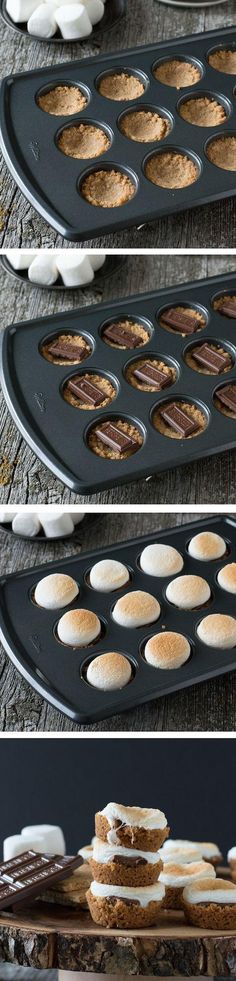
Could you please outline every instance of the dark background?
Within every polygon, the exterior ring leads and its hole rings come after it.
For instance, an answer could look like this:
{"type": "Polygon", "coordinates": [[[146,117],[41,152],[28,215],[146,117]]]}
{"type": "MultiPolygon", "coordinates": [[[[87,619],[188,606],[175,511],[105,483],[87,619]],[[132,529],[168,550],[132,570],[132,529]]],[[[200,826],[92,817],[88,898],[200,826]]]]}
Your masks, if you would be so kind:
{"type": "Polygon", "coordinates": [[[9,835],[18,833],[25,824],[50,823],[61,825],[65,833],[68,853],[72,853],[89,841],[93,833],[94,813],[112,800],[125,804],[154,807],[164,810],[169,822],[172,836],[201,840],[216,840],[225,854],[228,848],[236,843],[235,812],[235,739],[130,738],[56,739],[2,739],[0,746],[1,796],[0,811],[0,841],[9,835]]]}

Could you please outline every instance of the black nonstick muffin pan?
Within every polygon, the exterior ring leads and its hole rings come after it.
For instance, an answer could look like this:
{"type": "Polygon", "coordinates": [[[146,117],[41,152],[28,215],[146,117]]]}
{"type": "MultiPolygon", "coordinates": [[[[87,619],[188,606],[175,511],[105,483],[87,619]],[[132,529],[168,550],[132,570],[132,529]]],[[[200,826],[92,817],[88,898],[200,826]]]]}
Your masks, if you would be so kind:
{"type": "Polygon", "coordinates": [[[203,644],[197,636],[196,627],[204,616],[214,612],[235,616],[235,597],[221,589],[217,582],[218,571],[226,562],[236,561],[236,523],[234,519],[214,517],[162,532],[157,531],[147,536],[107,548],[2,577],[0,581],[0,638],[13,663],[40,694],[75,721],[86,724],[120,712],[150,700],[236,669],[236,648],[229,650],[212,649],[203,644]],[[174,546],[183,555],[184,565],[181,574],[196,574],[204,577],[211,587],[211,601],[204,607],[189,611],[179,610],[166,600],[165,591],[171,577],[158,578],[143,574],[139,564],[139,557],[144,547],[156,541],[174,546]],[[180,669],[162,670],[151,667],[145,660],[143,654],[144,645],[149,636],[165,629],[187,635],[191,648],[190,658],[180,669]],[[162,614],[157,622],[137,629],[119,627],[113,619],[112,610],[120,594],[133,589],[148,591],[159,599],[162,614]],[[91,659],[107,651],[117,651],[129,658],[132,668],[132,678],[128,685],[120,691],[102,692],[90,686],[86,679],[86,669],[91,659]],[[87,648],[70,648],[57,640],[57,623],[66,610],[80,608],[94,611],[101,620],[102,634],[99,640],[87,648]],[[71,605],[61,610],[48,611],[37,606],[33,600],[36,583],[44,576],[54,572],[61,572],[71,575],[80,586],[80,594],[71,605]],[[106,557],[120,560],[130,570],[130,582],[121,590],[108,593],[97,592],[89,585],[89,572],[94,563],[106,557]],[[188,543],[194,534],[207,529],[220,534],[226,542],[226,555],[220,560],[208,562],[194,561],[188,553],[188,543]]]}
{"type": "Polygon", "coordinates": [[[213,31],[107,55],[8,77],[3,81],[1,91],[1,144],[4,157],[14,179],[33,206],[61,235],[73,241],[80,241],[153,220],[163,216],[215,200],[223,199],[236,194],[236,172],[226,171],[212,164],[206,156],[206,146],[211,138],[235,133],[235,77],[215,70],[208,64],[208,55],[214,48],[234,46],[236,42],[236,29],[232,28],[213,31]],[[186,154],[198,168],[198,179],[189,186],[174,190],[155,186],[145,175],[146,162],[154,153],[171,150],[186,154]],[[135,194],[126,204],[116,207],[97,207],[85,200],[81,189],[84,181],[93,171],[119,170],[134,182],[135,194]],[[92,159],[78,160],[67,156],[58,149],[58,138],[65,126],[83,122],[98,125],[110,139],[110,148],[101,156],[92,159]],[[120,119],[123,113],[135,108],[141,109],[145,106],[157,110],[169,120],[170,130],[166,138],[157,143],[139,143],[129,139],[120,132],[120,119]],[[78,85],[87,97],[87,107],[75,116],[56,117],[42,111],[37,104],[37,97],[59,84],[66,85],[78,85]],[[196,97],[200,94],[214,96],[223,104],[227,114],[226,123],[215,127],[201,127],[189,124],[178,113],[180,101],[190,96],[196,97]],[[116,102],[99,95],[98,86],[102,76],[113,71],[134,72],[145,85],[145,90],[141,98],[128,102],[116,102]],[[170,58],[181,58],[199,66],[202,76],[198,83],[179,91],[154,79],[153,71],[158,62],[170,58]]]}
{"type": "Polygon", "coordinates": [[[65,541],[67,543],[70,539],[73,544],[77,544],[83,547],[84,543],[84,537],[88,529],[90,529],[91,525],[94,525],[101,520],[102,516],[101,514],[88,514],[84,516],[83,521],[75,526],[74,531],[69,535],[53,537],[48,537],[44,534],[43,530],[33,537],[16,533],[12,529],[12,522],[6,523],[0,522],[0,530],[15,539],[26,541],[33,544],[51,544],[65,541]]]}
{"type": "Polygon", "coordinates": [[[1,378],[3,393],[12,416],[21,433],[36,454],[55,475],[78,494],[89,494],[145,477],[236,447],[236,419],[225,416],[214,404],[215,390],[236,380],[236,320],[224,316],[213,309],[213,299],[218,295],[236,292],[236,275],[230,274],[127,298],[108,304],[94,305],[87,308],[10,326],[3,332],[1,378]],[[125,459],[105,459],[97,455],[88,445],[91,428],[108,420],[120,420],[134,424],[141,435],[142,447],[125,459]],[[206,425],[201,434],[192,438],[174,439],[162,434],[153,427],[153,411],[165,403],[177,400],[191,402],[202,412],[206,425]],[[68,379],[86,372],[99,373],[112,382],[117,395],[106,408],[84,410],[67,403],[63,397],[64,387],[68,379]],[[127,365],[139,358],[147,358],[151,355],[164,359],[167,365],[176,369],[176,380],[174,384],[158,392],[139,391],[130,385],[125,376],[127,365]],[[42,343],[56,339],[61,333],[81,333],[90,346],[92,354],[77,365],[59,365],[48,362],[41,354],[42,343]],[[205,375],[189,367],[185,362],[186,353],[198,343],[204,344],[208,340],[223,344],[232,359],[232,369],[224,375],[205,375]],[[109,347],[103,338],[103,330],[108,324],[128,318],[138,321],[149,333],[148,343],[132,351],[109,347]],[[182,305],[187,308],[192,306],[205,317],[206,327],[188,337],[167,330],[159,324],[161,314],[166,308],[182,305]]]}
{"type": "Polygon", "coordinates": [[[102,283],[104,279],[108,278],[119,270],[122,265],[126,262],[128,257],[116,255],[118,256],[107,255],[103,266],[95,272],[94,279],[89,283],[78,286],[65,286],[60,275],[57,282],[50,286],[43,284],[34,283],[28,278],[28,269],[20,270],[15,270],[11,265],[6,255],[2,255],[0,258],[0,262],[4,270],[19,281],[35,289],[51,290],[56,291],[73,291],[90,289],[91,290],[102,283]]]}
{"type": "Polygon", "coordinates": [[[32,35],[28,32],[26,23],[22,24],[15,24],[12,20],[7,11],[6,4],[6,0],[0,0],[0,11],[2,18],[8,27],[19,34],[23,35],[32,41],[38,41],[46,43],[56,42],[62,44],[69,44],[89,42],[95,40],[100,34],[109,30],[118,23],[121,18],[125,13],[127,0],[106,0],[104,15],[100,22],[94,25],[92,32],[88,37],[71,39],[67,39],[63,38],[59,31],[51,38],[45,38],[38,36],[32,35]]]}

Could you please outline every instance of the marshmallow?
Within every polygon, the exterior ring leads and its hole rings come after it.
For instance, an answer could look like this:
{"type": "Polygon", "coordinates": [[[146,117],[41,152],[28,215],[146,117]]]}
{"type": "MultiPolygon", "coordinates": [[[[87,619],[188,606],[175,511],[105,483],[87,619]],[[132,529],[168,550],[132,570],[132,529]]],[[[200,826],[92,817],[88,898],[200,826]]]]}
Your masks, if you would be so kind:
{"type": "Polygon", "coordinates": [[[27,839],[29,835],[37,836],[38,835],[43,838],[43,851],[53,854],[64,855],[66,850],[65,839],[62,830],[59,826],[55,826],[48,824],[43,824],[41,825],[29,826],[22,829],[21,833],[23,840],[27,839]]]}
{"type": "Polygon", "coordinates": [[[223,556],[226,550],[226,545],[224,539],[216,533],[206,531],[198,534],[191,539],[188,548],[189,554],[194,558],[198,560],[207,561],[217,559],[223,556]]]}
{"type": "MultiPolygon", "coordinates": [[[[27,21],[33,12],[35,8],[36,4],[35,0],[7,0],[6,4],[6,8],[8,13],[12,20],[16,23],[23,23],[27,21]]],[[[19,268],[26,268],[28,267],[23,265],[16,267],[19,268]]]]}
{"type": "Polygon", "coordinates": [[[65,250],[56,258],[57,268],[66,287],[76,287],[84,285],[91,282],[94,278],[94,272],[88,256],[83,251],[81,255],[77,249],[73,254],[72,250],[65,250]]]}
{"type": "Polygon", "coordinates": [[[169,601],[180,609],[193,609],[196,607],[204,605],[210,598],[211,592],[209,585],[206,580],[201,577],[193,575],[184,575],[171,581],[168,585],[166,591],[166,596],[169,601]]]}
{"type": "Polygon", "coordinates": [[[106,253],[101,251],[100,250],[98,254],[90,253],[88,254],[89,260],[95,272],[102,267],[105,262],[106,257],[106,253]]]}
{"type": "Polygon", "coordinates": [[[181,555],[173,546],[155,543],[146,547],[145,547],[140,556],[140,565],[142,570],[148,575],[157,576],[155,577],[169,576],[176,574],[182,570],[183,566],[183,559],[181,555]]]}
{"type": "Polygon", "coordinates": [[[70,514],[73,521],[74,525],[81,523],[85,516],[85,515],[86,514],[81,512],[77,513],[73,511],[70,514]]]}
{"type": "Polygon", "coordinates": [[[91,568],[90,575],[90,584],[95,590],[103,592],[116,590],[125,585],[129,580],[129,572],[125,565],[118,561],[110,559],[105,559],[98,562],[91,568]]]}
{"type": "Polygon", "coordinates": [[[72,517],[68,514],[62,512],[58,514],[47,514],[44,512],[41,517],[41,524],[46,537],[51,538],[60,537],[66,536],[72,534],[74,529],[74,525],[72,517]]]}
{"type": "Polygon", "coordinates": [[[203,881],[196,883],[187,885],[184,890],[183,894],[183,898],[186,903],[193,904],[208,904],[231,905],[236,903],[236,885],[229,881],[217,877],[214,882],[210,879],[204,878],[203,881]]]}
{"type": "Polygon", "coordinates": [[[151,666],[161,669],[177,669],[187,661],[190,655],[191,650],[190,645],[187,639],[184,635],[173,632],[166,631],[152,636],[145,645],[144,653],[145,659],[151,666]]]}
{"type": "Polygon", "coordinates": [[[196,846],[201,850],[202,857],[205,859],[209,859],[210,860],[217,857],[220,859],[218,860],[222,859],[222,856],[219,848],[216,843],[210,842],[196,842],[196,846]]]}
{"type": "Polygon", "coordinates": [[[127,658],[120,654],[115,653],[106,653],[99,656],[90,662],[87,671],[87,681],[95,688],[105,691],[111,691],[121,689],[127,685],[131,679],[132,673],[131,665],[127,658]]]}
{"type": "MultiPolygon", "coordinates": [[[[56,282],[58,275],[56,261],[52,254],[51,256],[41,251],[34,259],[29,268],[28,275],[30,281],[36,284],[48,286],[52,285],[56,282]]],[[[54,2],[46,2],[38,6],[28,22],[28,27],[29,33],[44,37],[50,37],[55,34],[57,27],[54,14],[55,8],[54,2]]]]}
{"type": "Polygon", "coordinates": [[[236,563],[232,562],[225,566],[219,571],[217,579],[219,584],[221,588],[230,593],[236,594],[236,563]]]}
{"type": "Polygon", "coordinates": [[[67,575],[55,573],[47,576],[40,580],[35,589],[35,602],[42,607],[53,610],[70,604],[79,595],[79,588],[74,579],[67,575]]]}
{"type": "Polygon", "coordinates": [[[222,614],[213,614],[202,619],[197,628],[197,633],[200,640],[209,647],[224,649],[233,649],[236,645],[236,620],[230,616],[222,614]]]}
{"type": "Polygon", "coordinates": [[[175,861],[179,866],[179,864],[184,865],[191,863],[195,863],[201,861],[202,857],[201,850],[193,846],[191,850],[185,849],[178,846],[169,853],[164,851],[164,845],[159,852],[160,857],[165,867],[169,864],[173,864],[175,861]]]}
{"type": "MultiPolygon", "coordinates": [[[[20,249],[12,249],[10,250],[6,250],[6,256],[8,260],[11,265],[16,271],[26,269],[28,269],[34,258],[36,254],[35,252],[25,252],[20,249]]],[[[34,1],[34,6],[32,2],[31,6],[32,10],[35,8],[35,0],[34,1]]],[[[14,5],[14,8],[16,8],[16,4],[15,0],[11,0],[14,5]]],[[[7,3],[7,5],[8,14],[9,12],[7,3]]],[[[14,19],[11,13],[12,20],[14,19]]],[[[26,15],[29,16],[29,14],[26,15]]]]}
{"type": "Polygon", "coordinates": [[[18,834],[6,838],[3,843],[3,860],[8,861],[22,854],[26,851],[31,850],[38,852],[42,854],[45,850],[44,845],[44,840],[43,836],[30,834],[23,836],[22,834],[18,834]]]}
{"type": "Polygon", "coordinates": [[[189,880],[193,881],[206,878],[215,878],[216,874],[215,870],[211,864],[202,860],[198,862],[183,864],[177,864],[177,862],[169,863],[165,865],[159,876],[159,880],[167,887],[172,887],[183,888],[188,884],[189,880]]]}
{"type": "Polygon", "coordinates": [[[235,861],[236,859],[236,846],[232,846],[234,847],[231,847],[227,854],[227,859],[229,863],[231,860],[235,861]]]}
{"type": "Polygon", "coordinates": [[[107,864],[114,861],[114,857],[118,856],[130,858],[143,858],[150,864],[154,865],[160,862],[160,851],[153,852],[124,847],[121,845],[111,845],[97,837],[95,837],[92,848],[92,856],[95,861],[103,864],[107,864]]]}
{"type": "MultiPolygon", "coordinates": [[[[158,809],[150,808],[144,808],[132,806],[126,806],[111,802],[99,812],[99,813],[105,816],[111,828],[115,828],[116,823],[117,821],[124,826],[146,829],[147,830],[164,830],[168,824],[164,813],[158,809]]],[[[114,829],[114,835],[112,838],[107,835],[107,840],[112,843],[119,843],[119,839],[116,839],[116,834],[114,829]]]]}
{"type": "Polygon", "coordinates": [[[161,901],[164,897],[165,893],[165,889],[160,880],[154,884],[149,886],[137,887],[119,886],[104,884],[93,881],[90,886],[90,889],[93,896],[99,898],[107,898],[116,897],[119,899],[128,899],[133,900],[138,903],[141,907],[146,908],[150,902],[161,901]]]}
{"type": "Polygon", "coordinates": [[[82,857],[85,862],[89,861],[92,857],[93,853],[93,845],[91,844],[86,846],[85,846],[80,849],[79,848],[78,854],[82,857]]]}
{"type": "MultiPolygon", "coordinates": [[[[63,38],[72,39],[84,38],[90,35],[92,31],[92,26],[87,12],[82,3],[72,3],[67,6],[63,5],[58,8],[56,12],[56,21],[63,38]]],[[[18,0],[18,2],[23,2],[23,0],[18,0]]]]}
{"type": "Polygon", "coordinates": [[[157,599],[150,594],[141,590],[137,590],[132,592],[127,593],[117,601],[113,610],[113,618],[119,625],[128,628],[133,628],[149,624],[157,620],[160,615],[160,605],[157,599]]]}
{"type": "Polygon", "coordinates": [[[57,629],[59,640],[68,646],[77,647],[87,646],[97,639],[101,631],[101,624],[99,619],[96,614],[91,611],[82,609],[76,609],[78,610],[69,611],[60,618],[57,629]]]}
{"type": "Polygon", "coordinates": [[[13,519],[12,524],[12,529],[15,534],[24,535],[31,537],[35,537],[39,532],[41,526],[36,514],[26,511],[28,512],[18,512],[13,519]]]}
{"type": "Polygon", "coordinates": [[[92,25],[93,26],[99,22],[102,18],[104,14],[104,5],[103,0],[80,0],[85,7],[92,25]]]}
{"type": "Polygon", "coordinates": [[[16,512],[9,510],[5,510],[0,508],[0,523],[11,523],[13,520],[15,516],[16,512]]]}

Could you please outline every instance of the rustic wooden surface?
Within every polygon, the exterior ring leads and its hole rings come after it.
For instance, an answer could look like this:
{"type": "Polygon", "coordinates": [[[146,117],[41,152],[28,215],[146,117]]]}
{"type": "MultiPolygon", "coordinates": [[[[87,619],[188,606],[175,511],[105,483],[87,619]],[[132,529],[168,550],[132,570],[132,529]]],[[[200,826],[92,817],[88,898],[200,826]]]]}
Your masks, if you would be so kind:
{"type": "MultiPolygon", "coordinates": [[[[1,648],[0,653],[0,676],[1,694],[0,717],[0,731],[8,732],[61,731],[72,732],[149,731],[153,732],[174,731],[234,731],[236,723],[236,677],[235,673],[197,685],[189,689],[180,691],[125,712],[102,722],[85,726],[76,725],[49,705],[23,680],[1,648]]],[[[128,515],[120,513],[104,515],[102,520],[88,530],[84,548],[92,549],[141,535],[154,530],[162,529],[196,519],[197,511],[193,514],[165,514],[157,515],[132,513],[128,515]]],[[[51,544],[39,546],[14,539],[2,532],[0,536],[0,573],[7,573],[76,553],[76,546],[69,542],[62,544],[51,544]]]]}
{"type": "MultiPolygon", "coordinates": [[[[211,457],[187,466],[161,474],[148,482],[144,480],[114,488],[88,497],[76,496],[67,489],[39,462],[23,440],[15,426],[1,395],[0,400],[0,503],[41,503],[134,504],[211,504],[214,487],[214,504],[220,503],[224,505],[235,504],[236,468],[236,456],[234,451],[211,457]]],[[[205,277],[236,270],[236,256],[141,256],[129,256],[117,275],[105,280],[103,290],[58,293],[31,288],[18,282],[0,270],[1,306],[1,328],[14,321],[33,318],[85,305],[92,302],[107,301],[135,293],[205,277]]]]}
{"type": "Polygon", "coordinates": [[[159,926],[143,930],[130,931],[108,930],[96,926],[92,921],[89,913],[77,911],[73,913],[64,910],[60,907],[47,907],[38,902],[29,909],[15,915],[1,913],[0,922],[0,951],[4,960],[43,970],[54,968],[67,971],[86,971],[112,975],[117,975],[121,971],[127,975],[141,975],[146,974],[159,977],[167,974],[177,977],[189,976],[209,977],[220,972],[235,978],[236,964],[236,932],[229,931],[223,935],[220,931],[201,930],[187,925],[183,913],[177,911],[161,912],[159,926]]]}
{"type": "MultiPolygon", "coordinates": [[[[105,34],[99,47],[88,42],[73,45],[42,44],[20,37],[1,24],[1,65],[2,75],[65,62],[94,54],[105,53],[178,36],[229,26],[235,23],[235,6],[233,0],[228,0],[218,6],[194,9],[177,8],[159,3],[154,0],[129,0],[126,18],[112,32],[105,34]]],[[[234,247],[236,235],[236,212],[233,199],[216,203],[154,222],[138,231],[136,227],[89,243],[102,247],[162,247],[163,243],[171,248],[190,247],[234,247]]],[[[7,247],[37,246],[42,247],[55,245],[61,246],[63,241],[34,210],[17,189],[2,161],[1,180],[1,232],[0,245],[7,247]]]]}

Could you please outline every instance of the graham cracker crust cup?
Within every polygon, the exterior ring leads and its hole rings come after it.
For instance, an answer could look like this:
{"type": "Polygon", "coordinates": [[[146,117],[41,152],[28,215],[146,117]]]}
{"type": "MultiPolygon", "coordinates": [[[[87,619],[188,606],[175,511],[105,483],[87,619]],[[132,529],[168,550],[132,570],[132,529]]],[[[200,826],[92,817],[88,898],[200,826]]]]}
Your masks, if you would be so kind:
{"type": "MultiPolygon", "coordinates": [[[[163,829],[146,830],[145,828],[122,825],[118,820],[114,822],[114,826],[119,844],[129,848],[134,848],[142,850],[155,852],[159,850],[163,843],[169,836],[170,830],[167,826],[163,829]]],[[[111,829],[107,818],[102,814],[98,812],[95,816],[95,830],[96,836],[104,841],[108,840],[107,835],[111,829]]]]}
{"type": "Polygon", "coordinates": [[[183,898],[182,905],[186,918],[189,924],[202,928],[217,930],[236,930],[236,904],[232,904],[222,905],[213,903],[201,905],[202,904],[189,904],[183,898]]]}
{"type": "Polygon", "coordinates": [[[165,896],[163,901],[163,905],[165,909],[182,909],[183,887],[175,887],[165,886],[165,896]]]}
{"type": "Polygon", "coordinates": [[[131,900],[125,901],[118,898],[98,898],[93,896],[90,889],[86,896],[91,916],[95,923],[108,928],[131,929],[149,927],[157,923],[160,909],[163,905],[163,901],[152,901],[144,908],[138,902],[131,900]]]}
{"type": "Polygon", "coordinates": [[[162,869],[163,865],[161,860],[154,864],[148,863],[142,864],[142,858],[139,865],[129,864],[127,856],[124,863],[118,861],[119,855],[116,862],[104,863],[100,863],[91,858],[90,865],[92,873],[93,879],[99,882],[106,884],[134,887],[150,885],[154,884],[157,880],[162,869]]]}

